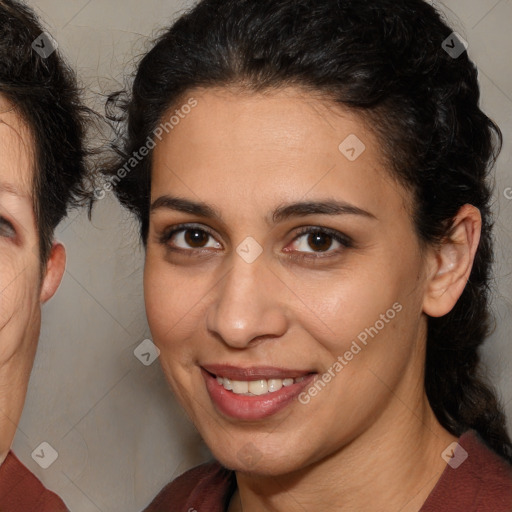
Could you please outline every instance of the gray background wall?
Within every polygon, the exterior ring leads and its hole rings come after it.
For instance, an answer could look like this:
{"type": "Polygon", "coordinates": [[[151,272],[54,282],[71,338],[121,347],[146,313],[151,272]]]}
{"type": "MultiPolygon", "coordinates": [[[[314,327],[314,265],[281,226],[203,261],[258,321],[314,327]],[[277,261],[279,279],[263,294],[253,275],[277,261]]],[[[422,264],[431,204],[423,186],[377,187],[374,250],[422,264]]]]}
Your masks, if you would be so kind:
{"type": "MultiPolygon", "coordinates": [[[[208,458],[208,452],[191,424],[178,407],[168,390],[158,363],[145,367],[132,353],[143,340],[150,337],[144,315],[142,288],[142,254],[138,246],[135,224],[108,195],[97,204],[91,224],[84,214],[74,214],[59,226],[57,237],[66,244],[68,255],[67,271],[57,295],[44,307],[41,338],[25,408],[14,443],[14,452],[46,485],[62,496],[73,512],[134,512],[143,508],[169,479],[208,458]],[[30,455],[43,441],[48,443],[59,453],[56,461],[46,469],[41,468],[30,455]]],[[[506,404],[507,414],[512,420],[512,344],[509,339],[512,328],[512,176],[511,170],[512,112],[512,35],[509,25],[512,18],[512,0],[447,0],[435,3],[443,9],[454,27],[469,43],[469,52],[479,68],[484,109],[502,128],[505,140],[504,150],[499,160],[495,194],[497,249],[495,308],[498,328],[485,346],[485,360],[506,404]]],[[[61,49],[78,71],[93,106],[101,106],[102,94],[122,87],[122,76],[133,69],[134,56],[140,55],[160,28],[166,25],[192,2],[164,0],[31,0],[31,4],[41,16],[61,49]]]]}

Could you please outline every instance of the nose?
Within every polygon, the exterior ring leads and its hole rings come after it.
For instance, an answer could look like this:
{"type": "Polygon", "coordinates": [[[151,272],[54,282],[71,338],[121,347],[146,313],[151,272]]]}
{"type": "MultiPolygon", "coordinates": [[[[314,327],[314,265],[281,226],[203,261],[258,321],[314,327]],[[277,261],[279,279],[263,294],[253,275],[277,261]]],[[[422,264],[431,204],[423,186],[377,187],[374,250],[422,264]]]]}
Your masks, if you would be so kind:
{"type": "Polygon", "coordinates": [[[286,331],[288,324],[283,292],[284,285],[270,269],[262,256],[252,263],[248,263],[235,254],[233,258],[234,262],[231,269],[214,290],[216,294],[210,305],[206,314],[206,319],[208,331],[220,337],[225,344],[233,348],[243,349],[269,338],[281,337],[286,331]]]}

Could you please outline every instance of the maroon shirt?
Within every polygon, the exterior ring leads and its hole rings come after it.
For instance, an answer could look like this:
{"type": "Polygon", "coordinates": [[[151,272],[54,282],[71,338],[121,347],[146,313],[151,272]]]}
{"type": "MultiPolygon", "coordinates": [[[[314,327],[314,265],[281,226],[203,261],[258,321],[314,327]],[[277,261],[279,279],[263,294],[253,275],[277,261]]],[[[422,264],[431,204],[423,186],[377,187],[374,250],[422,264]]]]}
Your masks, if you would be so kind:
{"type": "Polygon", "coordinates": [[[0,468],[0,512],[70,512],[60,498],[54,493],[45,488],[42,484],[18,459],[14,454],[10,451],[0,468]]]}
{"type": "MultiPolygon", "coordinates": [[[[462,435],[458,441],[459,445],[467,451],[468,457],[456,470],[447,465],[439,480],[419,512],[512,512],[512,467],[486,446],[475,431],[468,431],[462,435]]],[[[217,461],[196,467],[177,478],[163,489],[144,512],[185,512],[195,510],[201,512],[225,512],[236,489],[236,480],[234,472],[222,467],[217,461]]]]}

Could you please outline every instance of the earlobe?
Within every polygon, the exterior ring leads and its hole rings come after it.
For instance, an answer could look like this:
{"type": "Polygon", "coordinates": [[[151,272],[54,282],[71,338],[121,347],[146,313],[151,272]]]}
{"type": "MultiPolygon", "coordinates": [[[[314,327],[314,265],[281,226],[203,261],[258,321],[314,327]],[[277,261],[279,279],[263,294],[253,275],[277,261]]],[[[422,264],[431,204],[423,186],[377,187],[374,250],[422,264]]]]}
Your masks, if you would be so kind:
{"type": "Polygon", "coordinates": [[[450,233],[437,249],[432,249],[431,258],[431,273],[428,279],[423,306],[423,311],[428,315],[434,317],[441,317],[450,312],[463,292],[469,278],[480,239],[481,227],[481,215],[479,209],[466,203],[459,211],[453,221],[450,233]]]}
{"type": "Polygon", "coordinates": [[[59,242],[54,242],[46,265],[46,271],[41,288],[40,298],[41,304],[47,301],[54,295],[58,288],[62,279],[65,270],[66,262],[66,253],[64,245],[59,242]]]}

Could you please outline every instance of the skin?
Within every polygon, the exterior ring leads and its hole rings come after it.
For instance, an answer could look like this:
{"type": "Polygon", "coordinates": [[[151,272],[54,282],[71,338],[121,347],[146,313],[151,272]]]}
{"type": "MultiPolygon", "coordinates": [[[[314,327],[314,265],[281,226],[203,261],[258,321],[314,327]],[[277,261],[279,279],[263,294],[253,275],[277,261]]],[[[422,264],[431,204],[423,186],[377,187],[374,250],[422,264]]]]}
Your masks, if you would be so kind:
{"type": "Polygon", "coordinates": [[[65,250],[61,243],[54,243],[46,267],[45,275],[41,276],[38,246],[38,233],[34,211],[32,185],[34,162],[32,152],[33,142],[29,129],[5,98],[0,97],[0,464],[4,461],[9,451],[21,414],[37,346],[41,317],[41,305],[52,297],[59,285],[65,268],[65,250]]]}
{"type": "Polygon", "coordinates": [[[230,503],[230,511],[361,511],[418,511],[447,465],[440,454],[456,439],[438,423],[428,403],[423,384],[427,315],[440,316],[449,312],[461,294],[468,279],[479,238],[481,222],[478,210],[466,204],[455,219],[452,237],[439,248],[421,248],[411,220],[412,194],[391,178],[377,139],[359,116],[292,87],[259,95],[230,88],[188,91],[199,104],[157,144],[153,157],[151,201],[167,195],[210,204],[220,212],[221,220],[161,207],[151,211],[144,280],[147,315],[153,338],[159,348],[162,367],[174,391],[218,461],[236,471],[238,489],[230,503]],[[271,366],[324,373],[348,350],[357,335],[375,323],[396,302],[403,308],[306,406],[296,401],[279,413],[259,421],[241,421],[222,415],[210,400],[199,366],[215,363],[240,367],[271,366]],[[273,225],[266,224],[274,209],[287,202],[341,200],[368,212],[374,217],[348,214],[294,216],[273,225]],[[333,240],[322,254],[297,229],[304,226],[331,228],[350,237],[354,243],[346,249],[333,240]],[[181,223],[193,223],[213,234],[200,246],[190,245],[182,235],[162,241],[162,233],[181,223]],[[353,163],[342,155],[337,146],[352,133],[365,143],[366,149],[353,163]],[[253,263],[246,263],[235,250],[247,236],[253,237],[264,251],[253,263]],[[253,455],[250,465],[242,455],[249,450],[253,455]]]}

